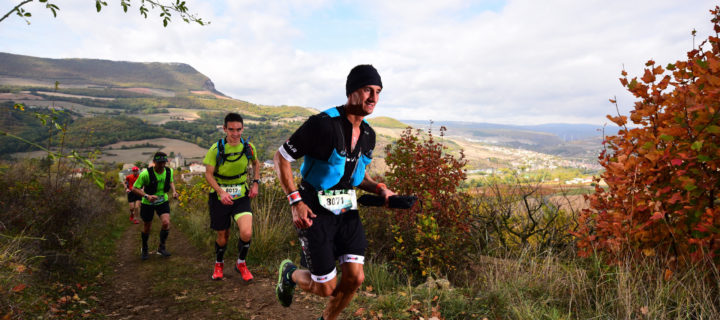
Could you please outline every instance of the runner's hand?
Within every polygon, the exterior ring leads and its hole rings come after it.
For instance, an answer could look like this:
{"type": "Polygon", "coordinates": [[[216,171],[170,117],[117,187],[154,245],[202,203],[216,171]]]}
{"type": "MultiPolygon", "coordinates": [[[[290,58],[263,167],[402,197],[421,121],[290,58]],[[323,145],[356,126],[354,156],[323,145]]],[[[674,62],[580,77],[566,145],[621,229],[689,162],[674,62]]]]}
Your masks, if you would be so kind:
{"type": "Polygon", "coordinates": [[[385,198],[385,205],[387,208],[389,201],[389,197],[390,197],[397,194],[391,190],[387,188],[383,188],[385,189],[382,189],[379,195],[385,198]]]}
{"type": "Polygon", "coordinates": [[[174,191],[173,194],[173,198],[178,199],[179,199],[179,193],[176,191],[174,191]]]}
{"type": "Polygon", "coordinates": [[[256,183],[252,183],[252,187],[250,188],[249,197],[252,198],[256,197],[258,194],[258,184],[256,183]]]}
{"type": "Polygon", "coordinates": [[[315,218],[316,216],[304,202],[301,201],[295,205],[291,206],[293,222],[296,227],[300,229],[303,229],[311,227],[313,222],[311,218],[315,218]]]}
{"type": "Polygon", "coordinates": [[[233,200],[231,195],[223,190],[220,195],[221,204],[222,203],[225,205],[231,205],[233,204],[233,200]]]}
{"type": "Polygon", "coordinates": [[[154,195],[148,195],[147,200],[152,203],[156,201],[158,198],[158,196],[154,195]]]}

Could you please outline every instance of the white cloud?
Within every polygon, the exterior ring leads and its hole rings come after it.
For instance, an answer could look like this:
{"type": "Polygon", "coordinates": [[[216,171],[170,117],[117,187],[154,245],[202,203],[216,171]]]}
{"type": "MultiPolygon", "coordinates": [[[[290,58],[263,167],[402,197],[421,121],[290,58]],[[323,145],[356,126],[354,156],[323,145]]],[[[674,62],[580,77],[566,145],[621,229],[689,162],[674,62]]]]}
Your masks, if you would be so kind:
{"type": "MultiPolygon", "coordinates": [[[[177,18],[165,29],[154,12],[146,21],[133,10],[125,15],[114,0],[99,15],[87,0],[66,0],[59,4],[62,8],[56,20],[41,8],[34,8],[30,27],[14,16],[0,24],[0,51],[46,57],[77,57],[135,61],[182,62],[190,64],[213,80],[219,90],[236,98],[257,103],[277,105],[302,105],[319,109],[344,103],[344,78],[353,65],[372,62],[379,70],[385,86],[376,115],[386,115],[401,119],[461,120],[512,123],[580,122],[600,124],[606,122],[604,115],[615,112],[608,99],[616,95],[625,114],[633,101],[617,81],[623,65],[631,75],[640,75],[646,60],[653,59],[662,65],[683,58],[692,45],[691,30],[697,28],[699,40],[707,36],[711,27],[709,10],[715,5],[711,0],[699,0],[690,5],[681,1],[667,0],[618,1],[510,0],[503,6],[500,0],[463,1],[374,1],[362,3],[322,1],[188,1],[189,9],[212,23],[204,27],[183,23],[177,18]],[[326,29],[308,27],[308,19],[332,17],[326,29]],[[340,32],[329,28],[351,28],[340,32]],[[346,12],[348,16],[337,16],[339,11],[346,12]],[[313,46],[303,46],[313,40],[313,46]]],[[[10,8],[8,1],[1,1],[0,8],[10,8]]]]}

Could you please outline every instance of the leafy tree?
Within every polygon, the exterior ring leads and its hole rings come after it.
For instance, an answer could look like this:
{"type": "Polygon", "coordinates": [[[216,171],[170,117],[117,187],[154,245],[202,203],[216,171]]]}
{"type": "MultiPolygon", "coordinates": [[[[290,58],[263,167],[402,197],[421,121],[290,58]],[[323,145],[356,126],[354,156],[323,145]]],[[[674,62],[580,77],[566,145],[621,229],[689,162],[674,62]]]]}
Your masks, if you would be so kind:
{"type": "Polygon", "coordinates": [[[687,53],[687,59],[668,64],[664,69],[653,61],[648,61],[642,77],[629,79],[624,70],[620,81],[638,100],[630,114],[630,120],[636,125],[628,129],[626,116],[607,116],[610,120],[623,127],[617,135],[606,137],[599,161],[606,171],[600,176],[608,185],[607,190],[597,186],[594,193],[589,197],[591,208],[584,211],[580,218],[581,227],[577,233],[580,255],[587,256],[596,251],[607,253],[610,261],[629,256],[658,256],[669,261],[695,261],[707,257],[717,260],[720,247],[720,209],[717,205],[720,186],[720,123],[720,38],[720,6],[711,11],[715,34],[687,53]]]}
{"type": "MultiPolygon", "coordinates": [[[[399,194],[414,194],[418,196],[418,203],[411,210],[394,210],[390,227],[395,241],[391,249],[393,262],[400,268],[407,270],[409,274],[421,275],[449,273],[455,270],[467,253],[470,239],[466,236],[469,230],[470,214],[467,204],[467,194],[457,191],[457,186],[467,177],[464,168],[466,161],[462,152],[456,157],[446,152],[447,147],[435,140],[430,129],[424,138],[421,130],[414,131],[407,127],[395,145],[388,145],[386,161],[389,167],[386,177],[389,185],[399,194]]],[[[445,127],[440,127],[440,137],[444,135],[445,127]]]]}
{"type": "MultiPolygon", "coordinates": [[[[171,17],[173,13],[178,14],[186,23],[195,22],[201,25],[209,24],[209,22],[205,21],[193,14],[189,13],[184,0],[175,0],[175,2],[164,3],[163,1],[155,0],[140,0],[140,5],[139,10],[140,14],[146,18],[150,10],[160,10],[160,16],[165,27],[171,22],[171,17]]],[[[36,1],[34,0],[23,0],[0,18],[0,23],[14,13],[25,20],[30,25],[28,18],[32,16],[31,12],[26,10],[26,5],[36,1]]],[[[51,11],[55,18],[60,8],[48,0],[36,0],[41,4],[47,9],[51,11]]],[[[124,12],[127,12],[131,6],[132,0],[119,0],[124,12]]],[[[100,12],[104,6],[107,6],[107,2],[102,0],[95,0],[95,5],[97,12],[100,12]]]]}

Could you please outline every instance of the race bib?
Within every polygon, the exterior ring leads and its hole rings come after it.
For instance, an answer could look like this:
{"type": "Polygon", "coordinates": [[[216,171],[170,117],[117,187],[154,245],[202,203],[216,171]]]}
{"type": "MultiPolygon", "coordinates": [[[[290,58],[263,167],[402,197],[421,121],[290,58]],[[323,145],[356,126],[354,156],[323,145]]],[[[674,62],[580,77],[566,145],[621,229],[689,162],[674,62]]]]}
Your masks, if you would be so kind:
{"type": "Polygon", "coordinates": [[[357,210],[357,203],[356,194],[354,189],[346,189],[342,190],[326,190],[317,192],[319,201],[322,206],[336,215],[342,214],[350,210],[357,210]]]}
{"type": "Polygon", "coordinates": [[[226,192],[230,194],[233,199],[234,200],[243,197],[245,194],[246,188],[245,184],[237,184],[235,185],[220,185],[221,188],[226,192]]]}
{"type": "Polygon", "coordinates": [[[158,205],[163,203],[164,201],[165,203],[165,197],[163,196],[158,196],[156,200],[151,203],[153,205],[158,205]]]}

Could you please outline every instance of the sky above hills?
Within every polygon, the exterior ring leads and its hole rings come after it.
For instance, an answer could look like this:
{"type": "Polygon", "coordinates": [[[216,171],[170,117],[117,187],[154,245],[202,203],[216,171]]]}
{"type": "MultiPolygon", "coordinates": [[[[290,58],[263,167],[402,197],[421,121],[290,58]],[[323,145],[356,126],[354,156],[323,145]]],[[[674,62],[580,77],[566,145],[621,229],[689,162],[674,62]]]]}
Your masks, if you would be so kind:
{"type": "MultiPolygon", "coordinates": [[[[297,105],[321,109],[345,103],[344,86],[348,71],[357,64],[373,64],[382,76],[384,89],[374,116],[390,116],[398,119],[471,121],[510,124],[581,123],[601,125],[609,122],[604,115],[617,113],[608,99],[617,97],[621,114],[627,114],[634,101],[617,80],[623,67],[631,75],[641,76],[645,62],[651,58],[662,65],[684,58],[687,52],[711,33],[710,11],[716,3],[708,0],[679,1],[675,0],[561,0],[525,0],[363,1],[290,0],[286,1],[243,0],[209,1],[186,0],[189,10],[212,23],[207,26],[183,23],[177,16],[166,29],[155,11],[146,20],[136,12],[139,0],[133,0],[129,13],[123,14],[119,0],[107,0],[108,6],[96,14],[94,1],[82,0],[54,1],[61,8],[56,18],[37,1],[23,7],[32,13],[29,23],[14,15],[0,23],[0,51],[49,58],[86,58],[146,62],[180,62],[189,64],[212,79],[218,90],[235,98],[266,105],[297,105]],[[693,29],[698,30],[695,43],[690,33],[693,29]]],[[[4,15],[20,0],[0,0],[0,15],[4,15]]]]}

